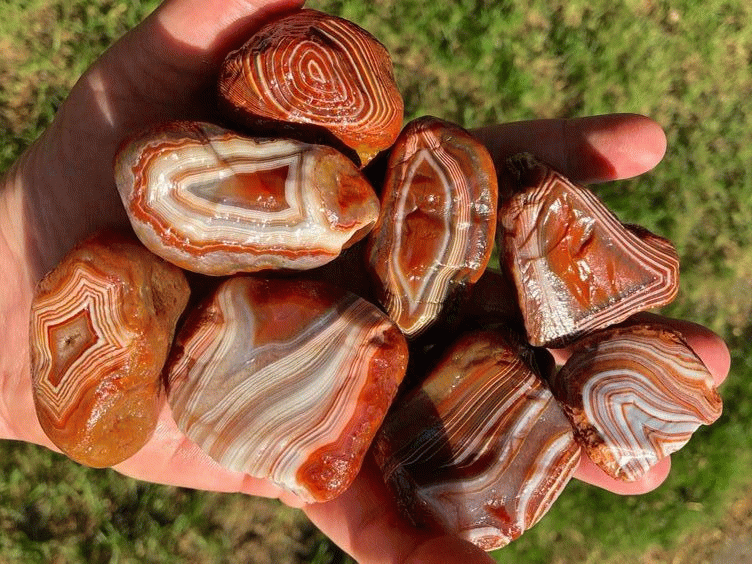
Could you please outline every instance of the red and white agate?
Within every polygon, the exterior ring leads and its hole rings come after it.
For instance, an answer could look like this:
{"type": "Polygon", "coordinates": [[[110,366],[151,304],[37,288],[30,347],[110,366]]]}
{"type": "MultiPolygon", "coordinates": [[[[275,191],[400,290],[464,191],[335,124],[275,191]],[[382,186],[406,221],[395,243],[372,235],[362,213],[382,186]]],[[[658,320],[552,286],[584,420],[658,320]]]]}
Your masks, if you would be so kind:
{"type": "Polygon", "coordinates": [[[613,213],[588,189],[574,184],[561,174],[523,154],[514,163],[519,182],[516,193],[500,204],[498,238],[502,264],[513,276],[530,343],[537,346],[560,346],[583,334],[620,322],[635,313],[667,304],[674,299],[678,291],[679,261],[675,250],[669,242],[643,229],[622,225],[613,213]]]}
{"type": "Polygon", "coordinates": [[[416,524],[461,537],[487,550],[500,548],[519,536],[543,516],[571,478],[579,460],[580,450],[574,439],[571,426],[544,383],[531,366],[529,351],[497,332],[478,331],[461,336],[448,350],[424,382],[396,404],[385,421],[374,443],[374,452],[385,479],[403,510],[416,524]]]}
{"type": "Polygon", "coordinates": [[[416,119],[406,126],[390,153],[382,195],[381,214],[368,239],[367,248],[368,263],[374,278],[379,299],[391,317],[408,337],[416,337],[437,321],[448,302],[480,278],[491,255],[496,225],[497,189],[495,168],[487,150],[468,133],[458,126],[432,117],[416,119]]]}
{"type": "Polygon", "coordinates": [[[346,247],[363,238],[378,217],[379,203],[373,189],[350,160],[331,148],[282,139],[252,139],[209,124],[193,122],[175,122],[156,127],[133,138],[122,147],[116,158],[115,169],[117,186],[136,234],[151,251],[185,269],[205,274],[222,275],[271,269],[311,269],[331,261],[346,247]]]}
{"type": "Polygon", "coordinates": [[[165,396],[162,391],[161,371],[168,354],[177,321],[188,300],[189,287],[181,271],[150,253],[134,240],[114,233],[101,233],[84,241],[72,251],[39,283],[31,308],[30,339],[32,387],[38,419],[47,436],[69,457],[86,465],[100,467],[115,465],[138,451],[152,435],[165,396]]]}
{"type": "Polygon", "coordinates": [[[256,126],[279,122],[324,129],[356,152],[363,166],[380,151],[392,145],[402,126],[403,102],[394,80],[391,58],[385,47],[369,33],[352,22],[314,10],[304,9],[275,21],[260,29],[244,46],[228,55],[223,65],[219,83],[222,96],[242,122],[256,126]]]}
{"type": "Polygon", "coordinates": [[[684,446],[700,425],[713,423],[721,414],[722,404],[709,371],[680,335],[669,327],[653,324],[635,324],[603,330],[584,337],[572,346],[572,355],[562,368],[551,380],[552,391],[572,421],[577,437],[592,460],[614,478],[630,481],[638,479],[660,460],[684,446]]]}
{"type": "Polygon", "coordinates": [[[407,345],[395,325],[376,307],[358,297],[321,282],[237,277],[227,280],[187,321],[177,338],[168,370],[168,398],[177,426],[223,467],[273,481],[307,502],[332,499],[347,488],[359,470],[367,450],[403,378],[407,361],[407,345]]]}

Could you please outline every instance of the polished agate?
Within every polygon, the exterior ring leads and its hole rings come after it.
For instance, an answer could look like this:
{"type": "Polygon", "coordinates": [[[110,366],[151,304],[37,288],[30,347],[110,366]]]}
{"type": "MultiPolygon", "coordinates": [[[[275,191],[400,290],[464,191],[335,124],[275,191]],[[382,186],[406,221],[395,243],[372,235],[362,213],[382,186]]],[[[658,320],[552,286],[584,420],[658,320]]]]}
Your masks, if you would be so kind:
{"type": "Polygon", "coordinates": [[[176,323],[188,300],[189,288],[182,272],[146,250],[134,239],[113,233],[102,233],[83,242],[38,284],[31,308],[30,337],[32,388],[37,415],[43,430],[53,443],[72,459],[89,466],[104,467],[116,464],[138,451],[152,435],[164,397],[160,375],[171,344],[176,323]]]}
{"type": "Polygon", "coordinates": [[[562,346],[580,335],[620,322],[635,313],[667,304],[675,298],[678,290],[679,260],[672,244],[642,228],[623,225],[590,190],[575,184],[547,166],[525,155],[516,157],[513,168],[518,180],[517,192],[500,205],[497,236],[502,262],[514,279],[529,341],[537,346],[562,346]]]}
{"type": "Polygon", "coordinates": [[[530,352],[502,334],[489,331],[476,331],[462,336],[451,346],[424,382],[394,405],[374,443],[374,452],[387,484],[394,493],[400,506],[416,525],[464,538],[487,550],[502,547],[522,534],[542,517],[564,488],[578,464],[580,450],[574,439],[571,426],[535,369],[530,352]]]}
{"type": "Polygon", "coordinates": [[[185,269],[209,275],[223,275],[272,269],[312,269],[333,260],[346,247],[363,238],[378,218],[379,201],[370,185],[350,160],[331,148],[282,139],[258,139],[248,138],[210,124],[194,122],[175,122],[158,126],[129,140],[118,153],[115,166],[117,186],[136,234],[151,251],[185,269]]]}
{"type": "Polygon", "coordinates": [[[709,371],[680,335],[672,329],[658,324],[635,324],[600,331],[579,340],[573,345],[571,357],[551,381],[552,391],[572,422],[577,436],[590,458],[612,477],[627,481],[637,480],[660,460],[684,446],[698,426],[711,424],[721,415],[722,404],[709,371]]]}
{"type": "Polygon", "coordinates": [[[479,279],[488,263],[493,246],[496,223],[497,192],[496,173],[492,160],[485,147],[459,126],[429,116],[412,121],[406,126],[390,153],[382,195],[380,216],[367,241],[367,260],[375,281],[377,293],[386,310],[407,336],[414,337],[425,331],[440,318],[446,304],[479,279]]]}
{"type": "Polygon", "coordinates": [[[404,376],[407,359],[407,344],[395,325],[377,308],[365,300],[321,282],[290,279],[264,279],[245,276],[227,279],[191,317],[178,335],[168,369],[168,399],[179,428],[224,468],[270,480],[308,502],[330,500],[346,489],[360,469],[364,456],[404,376]]]}
{"type": "Polygon", "coordinates": [[[363,166],[379,152],[391,146],[402,127],[403,102],[394,80],[391,58],[385,47],[370,34],[352,22],[306,8],[264,26],[240,48],[227,56],[220,75],[220,92],[237,120],[257,127],[288,123],[309,128],[313,134],[323,129],[357,153],[363,166]]]}

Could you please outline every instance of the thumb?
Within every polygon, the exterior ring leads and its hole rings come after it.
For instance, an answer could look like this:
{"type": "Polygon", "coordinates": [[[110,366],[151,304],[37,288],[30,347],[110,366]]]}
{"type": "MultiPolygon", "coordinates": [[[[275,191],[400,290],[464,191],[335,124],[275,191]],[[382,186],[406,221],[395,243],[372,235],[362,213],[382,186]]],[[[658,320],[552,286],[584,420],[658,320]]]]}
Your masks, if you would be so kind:
{"type": "Polygon", "coordinates": [[[219,49],[219,56],[224,56],[225,45],[244,39],[243,35],[285,12],[294,10],[302,6],[304,0],[167,0],[143,23],[148,33],[149,26],[156,26],[162,30],[164,35],[179,42],[183,47],[213,55],[219,49]]]}
{"type": "Polygon", "coordinates": [[[26,240],[32,242],[17,253],[27,258],[33,270],[30,278],[37,279],[53,266],[74,243],[102,227],[128,224],[114,184],[112,164],[117,148],[125,137],[154,123],[175,119],[214,120],[216,83],[220,64],[227,52],[241,43],[268,20],[301,6],[304,0],[168,0],[103,54],[79,80],[59,110],[51,126],[27,152],[12,171],[11,180],[25,191],[26,240]]]}
{"type": "Polygon", "coordinates": [[[303,0],[167,0],[138,26],[110,48],[88,71],[71,94],[72,105],[87,94],[95,109],[102,114],[109,128],[120,133],[122,129],[133,129],[135,125],[166,119],[199,117],[212,112],[206,108],[214,93],[214,85],[220,64],[226,53],[240,44],[268,20],[300,7],[303,0]]]}

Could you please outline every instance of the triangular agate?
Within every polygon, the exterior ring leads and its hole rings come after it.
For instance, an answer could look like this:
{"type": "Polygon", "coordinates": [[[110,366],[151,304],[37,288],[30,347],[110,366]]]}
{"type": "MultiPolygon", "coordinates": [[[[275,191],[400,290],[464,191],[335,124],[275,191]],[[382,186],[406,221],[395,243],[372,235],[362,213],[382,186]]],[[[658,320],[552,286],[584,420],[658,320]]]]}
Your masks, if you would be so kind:
{"type": "Polygon", "coordinates": [[[513,194],[501,203],[498,219],[498,238],[502,267],[508,268],[514,279],[529,341],[535,346],[562,346],[583,333],[617,323],[637,312],[667,304],[674,299],[678,290],[679,260],[671,243],[641,228],[623,225],[589,189],[575,184],[559,173],[528,155],[517,155],[511,159],[509,168],[514,178],[513,194]]]}

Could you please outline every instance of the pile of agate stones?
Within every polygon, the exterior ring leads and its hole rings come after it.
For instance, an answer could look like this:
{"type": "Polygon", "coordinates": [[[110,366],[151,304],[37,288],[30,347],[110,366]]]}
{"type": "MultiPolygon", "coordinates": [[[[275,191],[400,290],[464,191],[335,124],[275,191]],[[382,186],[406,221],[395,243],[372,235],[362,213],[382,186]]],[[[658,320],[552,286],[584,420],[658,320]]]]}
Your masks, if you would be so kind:
{"type": "Polygon", "coordinates": [[[72,459],[94,467],[113,466],[137,452],[150,438],[166,398],[178,427],[222,467],[272,481],[309,502],[331,500],[347,489],[371,451],[400,509],[414,524],[463,537],[488,550],[504,546],[538,521],[561,493],[584,454],[615,479],[635,480],[666,455],[682,447],[698,427],[718,419],[722,405],[708,370],[676,331],[657,322],[637,322],[633,314],[671,302],[678,290],[678,257],[670,242],[639,227],[622,224],[595,196],[529,155],[516,155],[498,173],[486,149],[461,127],[430,116],[403,125],[403,106],[387,51],[374,37],[349,21],[303,9],[266,25],[223,62],[218,90],[226,121],[219,125],[195,122],[163,123],[125,140],[115,159],[115,181],[137,237],[105,231],[81,243],[39,284],[31,312],[31,360],[34,397],[39,420],[50,439],[72,459]],[[545,347],[569,347],[572,357],[559,368],[545,347]],[[367,280],[357,295],[341,287],[347,279],[367,280]],[[495,244],[500,258],[498,268],[487,267],[495,244]]]}

